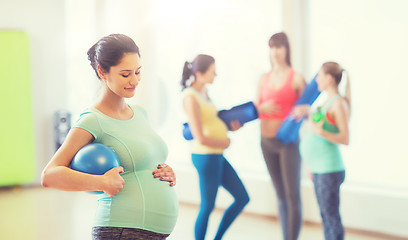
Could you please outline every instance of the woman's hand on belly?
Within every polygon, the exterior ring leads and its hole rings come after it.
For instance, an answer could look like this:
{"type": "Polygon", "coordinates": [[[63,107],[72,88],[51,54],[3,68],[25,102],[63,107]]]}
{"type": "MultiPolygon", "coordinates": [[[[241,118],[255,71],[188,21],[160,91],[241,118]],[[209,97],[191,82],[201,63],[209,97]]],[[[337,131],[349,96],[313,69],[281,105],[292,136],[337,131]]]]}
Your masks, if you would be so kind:
{"type": "Polygon", "coordinates": [[[262,113],[270,115],[278,113],[281,111],[281,107],[280,106],[275,104],[274,101],[270,100],[263,103],[259,106],[258,111],[260,113],[262,113]]]}
{"type": "Polygon", "coordinates": [[[159,164],[156,170],[154,170],[152,174],[153,174],[154,178],[160,178],[161,181],[166,181],[170,182],[170,186],[175,186],[176,184],[176,176],[172,168],[166,164],[159,164]]]}

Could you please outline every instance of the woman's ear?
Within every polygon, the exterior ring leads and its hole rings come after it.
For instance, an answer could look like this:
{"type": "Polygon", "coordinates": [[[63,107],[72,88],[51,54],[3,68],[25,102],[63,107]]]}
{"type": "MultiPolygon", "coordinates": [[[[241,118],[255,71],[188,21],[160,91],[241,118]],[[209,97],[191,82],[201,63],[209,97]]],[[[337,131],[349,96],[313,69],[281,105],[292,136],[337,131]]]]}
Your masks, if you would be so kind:
{"type": "Polygon", "coordinates": [[[331,85],[332,84],[334,86],[336,86],[337,85],[334,77],[330,74],[326,74],[326,76],[329,80],[331,85]]]}
{"type": "Polygon", "coordinates": [[[195,79],[201,79],[204,75],[204,74],[198,71],[197,71],[195,75],[195,79]]]}
{"type": "Polygon", "coordinates": [[[97,67],[97,72],[100,78],[104,80],[106,80],[106,73],[104,69],[99,65],[97,67]]]}

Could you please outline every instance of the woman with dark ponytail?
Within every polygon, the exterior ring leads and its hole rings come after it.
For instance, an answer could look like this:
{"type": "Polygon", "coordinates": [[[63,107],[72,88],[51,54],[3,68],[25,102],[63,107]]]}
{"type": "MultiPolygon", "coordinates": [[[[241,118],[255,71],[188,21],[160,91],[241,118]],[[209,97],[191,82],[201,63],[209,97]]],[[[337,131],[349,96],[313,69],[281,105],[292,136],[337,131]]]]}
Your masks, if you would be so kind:
{"type": "Polygon", "coordinates": [[[323,223],[325,240],[344,240],[344,231],[339,210],[340,200],[340,187],[345,178],[345,170],[339,148],[340,144],[349,145],[349,126],[348,122],[350,117],[350,89],[348,73],[345,97],[340,96],[338,86],[343,78],[345,71],[338,63],[332,62],[327,62],[322,65],[316,80],[319,90],[327,93],[328,99],[320,108],[320,112],[314,113],[310,124],[309,131],[301,138],[300,149],[302,159],[306,162],[313,174],[313,180],[316,197],[318,202],[323,223]]]}
{"type": "Polygon", "coordinates": [[[88,50],[88,58],[90,63],[102,85],[102,92],[100,97],[94,105],[83,112],[69,133],[65,141],[42,172],[42,186],[68,191],[103,191],[99,195],[92,236],[94,240],[147,239],[166,239],[172,231],[176,223],[178,212],[178,200],[173,187],[176,181],[175,175],[171,167],[164,164],[167,157],[167,147],[163,140],[157,135],[148,122],[146,112],[143,108],[137,105],[128,105],[124,100],[134,96],[136,88],[141,80],[141,70],[139,49],[132,39],[127,36],[119,34],[112,34],[101,39],[88,50]],[[103,175],[94,175],[75,171],[69,167],[72,160],[78,151],[88,143],[100,143],[113,149],[120,160],[120,167],[116,167],[110,170],[103,175]]]}
{"type": "MultiPolygon", "coordinates": [[[[223,155],[224,150],[230,146],[230,140],[227,135],[228,129],[225,123],[218,117],[216,108],[209,98],[206,87],[207,84],[212,84],[216,75],[215,68],[215,61],[213,57],[206,55],[199,55],[190,63],[185,61],[181,83],[183,90],[183,105],[193,137],[192,158],[193,163],[198,173],[200,186],[201,201],[199,213],[195,225],[195,240],[204,240],[207,228],[209,217],[215,205],[215,200],[219,186],[223,187],[233,196],[235,200],[232,204],[225,212],[214,239],[221,239],[228,228],[249,201],[249,197],[245,188],[242,182],[233,168],[223,155]]],[[[234,121],[230,123],[232,130],[238,130],[241,126],[238,121],[234,121]]]]}

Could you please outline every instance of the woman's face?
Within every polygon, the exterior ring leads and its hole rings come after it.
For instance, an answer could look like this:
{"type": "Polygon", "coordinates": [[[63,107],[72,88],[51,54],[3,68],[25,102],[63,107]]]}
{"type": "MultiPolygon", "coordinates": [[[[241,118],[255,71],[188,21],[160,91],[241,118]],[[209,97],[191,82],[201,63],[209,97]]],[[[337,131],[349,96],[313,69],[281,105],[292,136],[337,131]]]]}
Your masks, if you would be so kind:
{"type": "Polygon", "coordinates": [[[278,47],[274,46],[270,48],[270,59],[272,64],[276,64],[277,63],[282,64],[286,64],[286,51],[287,51],[285,47],[283,46],[278,47]]]}
{"type": "Polygon", "coordinates": [[[107,87],[114,93],[119,97],[130,98],[134,96],[136,87],[137,87],[141,79],[141,74],[140,70],[141,68],[139,55],[136,53],[125,53],[119,63],[115,66],[111,66],[109,73],[104,73],[102,78],[105,82],[107,87]]]}
{"type": "Polygon", "coordinates": [[[213,62],[209,67],[205,73],[201,73],[199,72],[197,73],[201,75],[201,79],[203,79],[204,83],[207,84],[211,84],[213,83],[215,78],[217,74],[216,73],[215,65],[213,62]]]}
{"type": "Polygon", "coordinates": [[[316,79],[316,83],[317,81],[319,91],[323,91],[328,89],[328,88],[334,84],[334,79],[331,75],[324,72],[322,68],[321,68],[316,79]]]}

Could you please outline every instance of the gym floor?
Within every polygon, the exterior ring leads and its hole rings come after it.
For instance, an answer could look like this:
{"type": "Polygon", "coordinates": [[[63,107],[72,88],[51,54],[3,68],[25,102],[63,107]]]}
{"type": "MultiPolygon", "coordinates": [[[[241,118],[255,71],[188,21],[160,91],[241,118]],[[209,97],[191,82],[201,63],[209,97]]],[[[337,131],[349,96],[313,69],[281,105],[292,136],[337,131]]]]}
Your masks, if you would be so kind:
{"type": "MultiPolygon", "coordinates": [[[[96,205],[96,196],[91,194],[78,192],[66,192],[38,187],[16,187],[12,188],[0,188],[0,239],[9,240],[87,240],[91,239],[90,232],[94,212],[96,205]]],[[[240,215],[227,232],[224,239],[228,240],[267,239],[282,239],[280,228],[276,218],[252,214],[244,212],[240,215]]],[[[194,223],[198,208],[196,205],[181,203],[178,222],[169,240],[189,240],[194,239],[194,223]]],[[[403,239],[382,235],[347,229],[346,234],[346,240],[380,240],[403,239]]],[[[305,223],[299,239],[310,240],[316,240],[323,239],[321,226],[317,224],[305,223]]],[[[207,240],[214,236],[223,211],[217,209],[212,213],[209,223],[207,234],[207,240]]]]}

